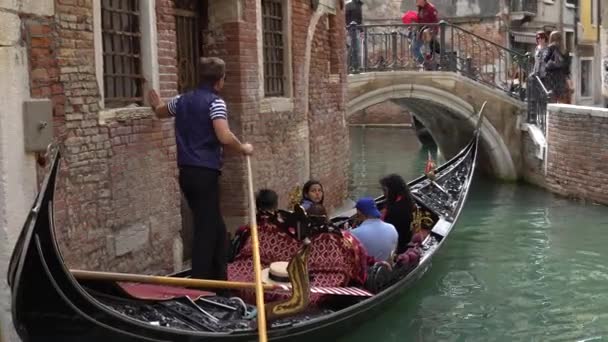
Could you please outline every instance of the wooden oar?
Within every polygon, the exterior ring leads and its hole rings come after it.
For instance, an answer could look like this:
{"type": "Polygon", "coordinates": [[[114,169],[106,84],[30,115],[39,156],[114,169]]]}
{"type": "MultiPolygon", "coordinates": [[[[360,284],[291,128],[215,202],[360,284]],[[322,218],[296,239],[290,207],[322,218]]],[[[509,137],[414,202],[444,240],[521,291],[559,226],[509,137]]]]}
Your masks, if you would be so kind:
{"type": "MultiPolygon", "coordinates": [[[[123,273],[92,271],[72,269],[70,270],[76,279],[83,280],[93,280],[140,283],[182,287],[209,289],[213,288],[230,289],[255,289],[256,283],[250,282],[224,281],[158,276],[123,273]]],[[[373,294],[363,289],[352,287],[320,287],[314,286],[310,288],[312,293],[335,295],[357,296],[366,297],[373,296],[373,294]]],[[[263,284],[264,291],[291,291],[291,285],[287,284],[263,284]]]]}
{"type": "Polygon", "coordinates": [[[253,177],[250,156],[246,156],[248,179],[249,209],[250,209],[250,230],[252,245],[253,259],[253,263],[255,279],[256,305],[258,309],[257,312],[258,334],[260,342],[267,342],[266,323],[266,318],[264,300],[264,292],[262,280],[262,274],[259,247],[258,233],[257,220],[255,208],[255,201],[253,187],[253,177]]]}

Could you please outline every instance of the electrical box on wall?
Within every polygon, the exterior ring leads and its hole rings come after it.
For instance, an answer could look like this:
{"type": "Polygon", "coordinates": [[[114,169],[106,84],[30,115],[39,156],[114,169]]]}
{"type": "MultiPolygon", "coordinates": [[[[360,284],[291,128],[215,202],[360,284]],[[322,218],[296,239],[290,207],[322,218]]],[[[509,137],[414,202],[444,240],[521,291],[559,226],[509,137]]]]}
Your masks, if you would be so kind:
{"type": "Polygon", "coordinates": [[[24,136],[25,148],[26,152],[41,152],[46,151],[48,145],[52,142],[53,136],[53,119],[52,117],[53,109],[51,100],[47,99],[31,99],[23,102],[23,114],[24,136]]]}

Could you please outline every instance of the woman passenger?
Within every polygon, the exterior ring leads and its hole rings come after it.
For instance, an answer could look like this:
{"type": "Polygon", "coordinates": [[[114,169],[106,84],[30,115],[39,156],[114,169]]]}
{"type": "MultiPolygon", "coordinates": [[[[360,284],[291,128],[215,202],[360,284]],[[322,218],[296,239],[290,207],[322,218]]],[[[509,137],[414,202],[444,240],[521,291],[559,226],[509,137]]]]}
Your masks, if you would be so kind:
{"type": "Polygon", "coordinates": [[[406,251],[408,244],[413,236],[410,228],[415,207],[413,199],[406,183],[401,176],[395,174],[391,174],[379,180],[386,200],[382,218],[386,222],[392,224],[396,229],[399,235],[396,254],[400,254],[406,251]]]}
{"type": "Polygon", "coordinates": [[[302,191],[302,198],[300,203],[307,212],[313,204],[323,204],[324,194],[323,188],[320,182],[316,180],[310,180],[304,184],[302,191]]]}

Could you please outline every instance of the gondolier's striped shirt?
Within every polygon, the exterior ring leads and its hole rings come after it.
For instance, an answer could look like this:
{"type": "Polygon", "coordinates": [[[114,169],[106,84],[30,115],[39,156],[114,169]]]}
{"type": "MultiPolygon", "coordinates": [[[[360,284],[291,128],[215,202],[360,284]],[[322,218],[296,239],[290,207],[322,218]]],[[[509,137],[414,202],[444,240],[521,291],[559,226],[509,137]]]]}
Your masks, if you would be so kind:
{"type": "Polygon", "coordinates": [[[170,115],[175,117],[175,130],[177,150],[177,158],[178,166],[192,166],[220,170],[222,165],[222,146],[217,137],[213,125],[213,120],[222,119],[227,121],[227,110],[225,102],[210,87],[201,87],[173,98],[167,104],[170,115]]]}

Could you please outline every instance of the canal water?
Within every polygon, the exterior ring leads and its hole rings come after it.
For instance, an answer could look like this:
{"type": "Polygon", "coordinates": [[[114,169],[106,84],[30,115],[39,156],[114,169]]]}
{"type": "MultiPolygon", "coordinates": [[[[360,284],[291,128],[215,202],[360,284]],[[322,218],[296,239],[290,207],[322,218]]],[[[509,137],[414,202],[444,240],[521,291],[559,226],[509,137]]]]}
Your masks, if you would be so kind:
{"type": "MultiPolygon", "coordinates": [[[[529,185],[499,183],[477,175],[467,203],[454,230],[443,247],[434,257],[431,268],[408,292],[385,311],[342,338],[340,342],[454,341],[608,341],[608,208],[561,198],[529,185]]],[[[352,154],[350,191],[353,198],[362,195],[380,195],[378,179],[387,173],[396,172],[408,179],[420,176],[428,153],[418,142],[412,129],[402,128],[371,128],[351,127],[352,154]]]]}

